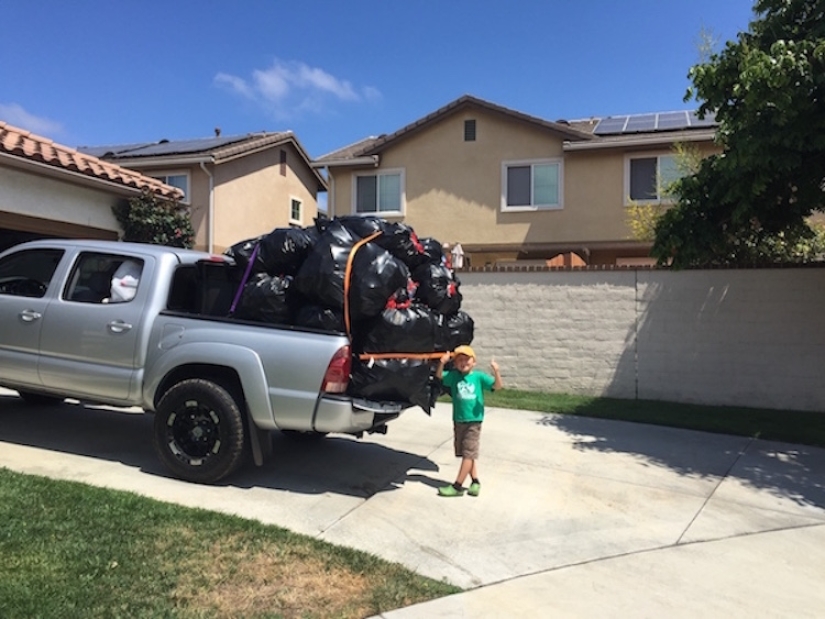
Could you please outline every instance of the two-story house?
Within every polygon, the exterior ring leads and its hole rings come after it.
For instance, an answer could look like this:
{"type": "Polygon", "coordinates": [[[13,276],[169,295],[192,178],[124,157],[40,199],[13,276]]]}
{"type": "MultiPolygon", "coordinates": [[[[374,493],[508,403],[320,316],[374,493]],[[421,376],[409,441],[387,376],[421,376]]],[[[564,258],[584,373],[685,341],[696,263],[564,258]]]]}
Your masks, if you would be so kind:
{"type": "Polygon", "coordinates": [[[368,138],[316,159],[314,165],[326,170],[329,189],[328,208],[330,215],[373,214],[410,224],[420,236],[431,236],[463,250],[465,267],[514,262],[543,264],[561,254],[575,254],[580,263],[595,265],[647,264],[651,242],[634,239],[628,221],[630,205],[668,203],[662,188],[680,172],[673,151],[675,143],[691,144],[702,157],[719,149],[714,145],[715,123],[685,111],[569,121],[547,121],[467,95],[388,135],[368,138]]]}
{"type": "Polygon", "coordinates": [[[309,226],[317,215],[319,191],[326,191],[326,182],[317,169],[312,167],[309,156],[292,132],[266,132],[235,136],[221,136],[217,129],[213,137],[188,140],[164,140],[148,143],[86,147],[79,150],[155,178],[181,189],[184,195],[182,201],[190,206],[192,221],[195,232],[195,248],[221,253],[236,242],[266,233],[277,227],[309,226]]]}
{"type": "Polygon", "coordinates": [[[178,189],[153,178],[94,157],[4,122],[0,122],[0,251],[23,241],[46,237],[85,238],[116,240],[122,232],[111,208],[122,201],[148,191],[166,199],[179,198],[182,194],[178,189]]]}

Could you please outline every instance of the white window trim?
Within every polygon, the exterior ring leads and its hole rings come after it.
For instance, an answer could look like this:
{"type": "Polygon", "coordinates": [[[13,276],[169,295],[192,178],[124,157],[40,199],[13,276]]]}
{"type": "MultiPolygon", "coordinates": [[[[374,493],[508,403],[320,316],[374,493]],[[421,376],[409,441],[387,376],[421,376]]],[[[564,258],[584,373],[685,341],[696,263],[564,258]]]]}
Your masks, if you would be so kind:
{"type": "Polygon", "coordinates": [[[179,170],[164,170],[149,172],[145,174],[153,178],[176,176],[184,176],[186,179],[186,187],[184,199],[181,199],[181,203],[186,204],[191,204],[191,176],[189,170],[183,169],[179,170]]]}
{"type": "Polygon", "coordinates": [[[351,185],[351,214],[355,215],[366,216],[393,217],[404,217],[406,209],[406,191],[405,168],[389,168],[387,169],[377,169],[373,171],[353,173],[351,185]],[[385,211],[357,212],[357,178],[387,175],[395,175],[400,174],[400,203],[401,207],[399,211],[385,211]]]}
{"type": "Polygon", "coordinates": [[[659,167],[659,157],[674,157],[673,151],[649,151],[647,152],[635,152],[625,155],[624,162],[624,206],[628,207],[635,205],[652,205],[663,204],[667,205],[675,203],[675,199],[669,196],[646,199],[631,199],[631,161],[635,159],[642,159],[657,158],[657,175],[659,167]]]}
{"type": "Polygon", "coordinates": [[[305,213],[304,204],[304,200],[296,196],[290,196],[289,200],[289,204],[288,219],[290,224],[303,225],[304,211],[305,213]],[[292,205],[293,201],[298,202],[300,206],[299,208],[300,212],[300,217],[296,219],[292,217],[292,205]]]}
{"type": "MultiPolygon", "coordinates": [[[[563,158],[550,158],[546,159],[536,159],[514,160],[503,161],[501,168],[501,194],[500,207],[502,212],[532,212],[537,211],[560,210],[564,209],[564,163],[563,158]],[[558,204],[550,205],[510,206],[507,205],[507,171],[509,167],[518,166],[550,165],[558,164],[558,204]]],[[[531,203],[533,199],[532,196],[532,171],[531,174],[531,203]]]]}

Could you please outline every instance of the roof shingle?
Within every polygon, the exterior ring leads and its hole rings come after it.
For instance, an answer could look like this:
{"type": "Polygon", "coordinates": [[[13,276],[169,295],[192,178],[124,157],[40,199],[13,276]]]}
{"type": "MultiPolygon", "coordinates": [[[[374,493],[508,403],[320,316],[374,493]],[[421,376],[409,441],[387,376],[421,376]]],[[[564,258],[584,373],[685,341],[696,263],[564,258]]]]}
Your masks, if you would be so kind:
{"type": "Polygon", "coordinates": [[[168,199],[178,199],[182,197],[182,193],[179,189],[129,169],[101,160],[96,157],[56,143],[51,140],[0,121],[0,153],[83,175],[91,178],[114,183],[130,189],[147,190],[168,199]]]}

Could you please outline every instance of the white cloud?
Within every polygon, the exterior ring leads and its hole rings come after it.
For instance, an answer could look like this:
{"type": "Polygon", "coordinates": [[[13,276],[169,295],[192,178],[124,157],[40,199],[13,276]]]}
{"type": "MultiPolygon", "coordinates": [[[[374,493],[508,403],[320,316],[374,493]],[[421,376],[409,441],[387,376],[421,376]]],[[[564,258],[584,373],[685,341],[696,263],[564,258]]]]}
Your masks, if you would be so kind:
{"type": "Polygon", "coordinates": [[[28,112],[21,106],[15,103],[8,104],[0,104],[0,119],[19,128],[47,137],[58,135],[63,133],[63,127],[60,123],[44,118],[36,116],[28,112]]]}
{"type": "Polygon", "coordinates": [[[350,82],[339,78],[318,67],[313,67],[301,62],[276,59],[269,68],[253,70],[250,80],[224,73],[218,73],[214,79],[215,84],[239,95],[258,102],[280,117],[287,117],[295,113],[308,112],[322,113],[326,107],[329,99],[348,102],[373,101],[381,97],[380,92],[372,87],[366,87],[359,90],[350,82]]]}
{"type": "Polygon", "coordinates": [[[251,88],[247,85],[243,79],[224,73],[219,73],[215,76],[214,80],[216,84],[227,87],[230,90],[247,97],[252,98],[254,95],[251,88]]]}

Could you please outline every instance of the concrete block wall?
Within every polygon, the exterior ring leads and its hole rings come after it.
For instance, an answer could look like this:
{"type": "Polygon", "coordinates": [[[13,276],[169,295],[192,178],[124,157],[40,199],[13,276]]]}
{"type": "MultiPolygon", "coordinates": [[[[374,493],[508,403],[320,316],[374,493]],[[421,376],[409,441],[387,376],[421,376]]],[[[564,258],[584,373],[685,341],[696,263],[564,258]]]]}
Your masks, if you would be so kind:
{"type": "Polygon", "coordinates": [[[778,269],[681,271],[653,270],[489,271],[460,273],[463,308],[475,321],[474,347],[484,370],[492,357],[500,363],[505,384],[516,388],[554,392],[723,405],[825,411],[825,270],[820,268],[784,268],[778,269]]]}

